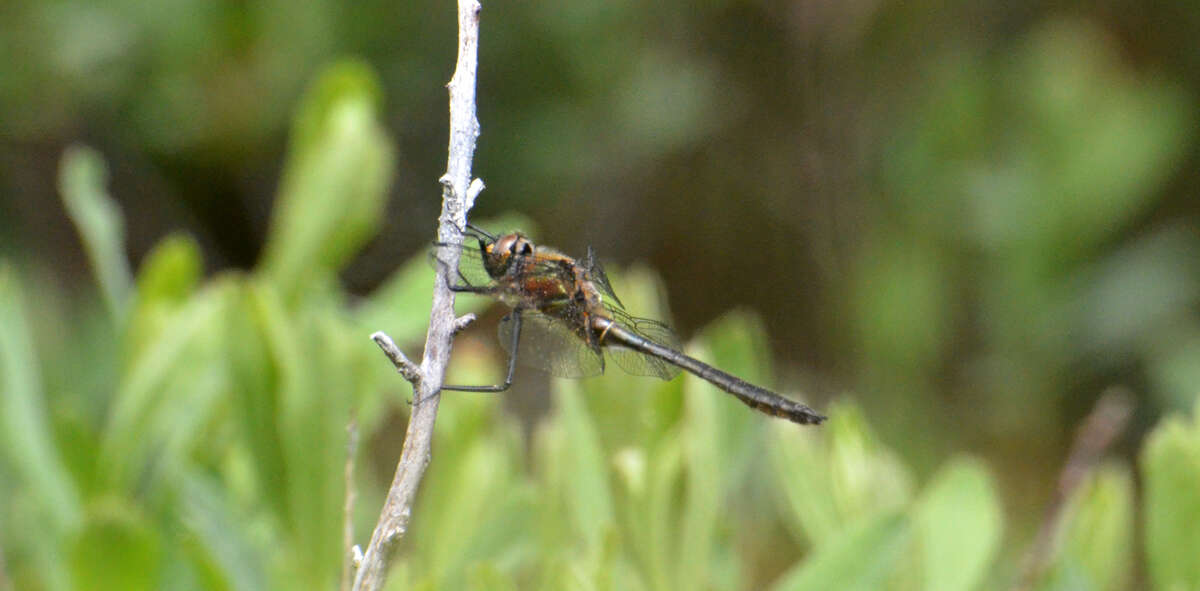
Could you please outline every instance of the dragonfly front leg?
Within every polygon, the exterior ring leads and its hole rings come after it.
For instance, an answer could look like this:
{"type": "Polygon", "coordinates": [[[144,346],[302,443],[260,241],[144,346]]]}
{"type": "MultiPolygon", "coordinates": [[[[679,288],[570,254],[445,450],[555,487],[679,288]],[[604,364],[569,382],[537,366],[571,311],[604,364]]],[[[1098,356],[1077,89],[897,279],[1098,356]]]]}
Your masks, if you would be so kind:
{"type": "MultiPolygon", "coordinates": [[[[497,292],[494,287],[472,285],[470,281],[465,277],[459,269],[451,269],[448,263],[437,256],[436,252],[430,254],[430,259],[445,273],[438,276],[444,277],[445,285],[450,291],[458,293],[469,293],[481,295],[491,295],[497,292]],[[462,282],[461,284],[454,284],[455,279],[462,282]]],[[[455,246],[448,243],[434,242],[434,246],[455,246]]]]}
{"type": "Polygon", "coordinates": [[[503,384],[487,386],[469,386],[443,385],[442,390],[473,392],[504,392],[512,385],[517,361],[517,353],[519,344],[522,318],[520,309],[515,309],[511,312],[512,320],[512,334],[509,347],[510,355],[505,380],[503,384]]]}

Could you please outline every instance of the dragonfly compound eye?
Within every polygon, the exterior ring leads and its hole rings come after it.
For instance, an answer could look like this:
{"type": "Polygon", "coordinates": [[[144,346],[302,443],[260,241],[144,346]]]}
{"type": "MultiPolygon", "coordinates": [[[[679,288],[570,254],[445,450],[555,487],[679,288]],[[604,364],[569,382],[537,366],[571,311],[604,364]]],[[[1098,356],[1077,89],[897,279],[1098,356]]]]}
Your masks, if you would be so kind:
{"type": "Polygon", "coordinates": [[[509,254],[527,256],[532,255],[534,249],[532,243],[524,237],[518,234],[513,234],[502,237],[497,241],[496,246],[503,252],[509,254]]]}
{"type": "Polygon", "coordinates": [[[513,235],[507,235],[498,239],[493,245],[492,252],[499,253],[506,255],[515,253],[518,242],[519,242],[517,236],[513,235]]]}

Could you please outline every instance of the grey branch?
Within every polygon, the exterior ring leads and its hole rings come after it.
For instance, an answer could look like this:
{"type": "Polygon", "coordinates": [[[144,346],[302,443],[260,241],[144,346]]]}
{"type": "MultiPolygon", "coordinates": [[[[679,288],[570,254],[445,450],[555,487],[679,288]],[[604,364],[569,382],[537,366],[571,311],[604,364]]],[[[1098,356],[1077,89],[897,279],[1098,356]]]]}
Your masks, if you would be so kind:
{"type": "MultiPolygon", "coordinates": [[[[379,333],[373,336],[397,367],[413,385],[413,404],[400,460],[380,516],[356,574],[353,589],[375,591],[383,588],[396,543],[406,532],[417,490],[430,460],[433,435],[445,370],[448,365],[453,335],[465,325],[457,320],[454,311],[454,295],[448,288],[450,270],[458,268],[459,250],[443,246],[437,256],[447,264],[438,269],[433,293],[430,323],[421,365],[416,366],[405,358],[386,336],[379,333]]],[[[471,177],[471,167],[479,126],[476,116],[475,99],[480,3],[476,0],[458,0],[459,41],[456,69],[448,85],[450,100],[450,133],[447,172],[440,180],[443,187],[443,207],[439,218],[438,239],[444,243],[459,244],[467,213],[483,186],[482,182],[471,177]]]]}

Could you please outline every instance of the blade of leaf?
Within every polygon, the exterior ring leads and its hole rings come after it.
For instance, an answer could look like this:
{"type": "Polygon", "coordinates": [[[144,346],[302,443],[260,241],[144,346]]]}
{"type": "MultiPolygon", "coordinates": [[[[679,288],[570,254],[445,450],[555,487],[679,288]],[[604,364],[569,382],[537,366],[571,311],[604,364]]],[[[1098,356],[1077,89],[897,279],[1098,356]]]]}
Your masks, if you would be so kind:
{"type": "Polygon", "coordinates": [[[727,449],[729,440],[723,437],[718,408],[720,399],[706,388],[699,388],[699,379],[689,379],[687,383],[685,421],[681,427],[685,468],[686,494],[681,509],[678,551],[675,561],[674,578],[675,588],[688,589],[699,589],[710,579],[708,567],[712,564],[720,504],[725,494],[724,479],[731,478],[729,467],[725,461],[722,452],[727,449]]]}
{"type": "Polygon", "coordinates": [[[130,368],[123,377],[109,414],[100,455],[101,470],[113,484],[126,485],[143,467],[142,463],[156,453],[155,444],[142,436],[149,420],[160,404],[165,404],[180,393],[163,388],[169,379],[195,361],[191,356],[203,340],[219,340],[221,324],[218,320],[227,305],[228,284],[217,283],[197,295],[175,313],[162,331],[145,346],[141,355],[132,361],[130,368]]]}
{"type": "Polygon", "coordinates": [[[217,567],[225,585],[233,591],[251,591],[268,588],[263,557],[246,536],[248,532],[225,498],[221,489],[214,483],[197,474],[185,472],[179,479],[182,502],[178,505],[183,513],[182,522],[211,562],[217,567]]]}
{"type": "Polygon", "coordinates": [[[42,505],[47,517],[46,525],[51,532],[60,533],[75,526],[81,518],[80,499],[54,443],[45,406],[44,392],[39,374],[40,370],[18,280],[13,269],[6,265],[0,265],[0,326],[4,327],[0,332],[0,427],[0,439],[7,461],[42,505]]]}
{"type": "Polygon", "coordinates": [[[227,323],[225,345],[233,387],[238,394],[230,398],[236,419],[240,422],[245,444],[255,468],[248,492],[273,510],[282,522],[287,520],[286,469],[278,408],[281,385],[281,370],[268,342],[267,318],[264,306],[257,302],[255,281],[237,283],[228,311],[224,316],[227,323]]]}
{"type": "MultiPolygon", "coordinates": [[[[1127,468],[1117,465],[1106,465],[1097,470],[1074,495],[1066,515],[1063,541],[1059,559],[1060,565],[1076,571],[1089,581],[1088,587],[1100,591],[1115,591],[1128,588],[1132,571],[1133,549],[1129,541],[1134,539],[1133,526],[1134,494],[1132,476],[1127,468]]],[[[1065,585],[1057,588],[1063,589],[1070,588],[1065,585]]]]}
{"type": "Polygon", "coordinates": [[[202,277],[204,269],[203,257],[199,245],[193,237],[183,234],[172,234],[159,242],[146,256],[139,269],[136,284],[139,300],[181,302],[194,292],[202,277]]]}
{"type": "Polygon", "coordinates": [[[110,499],[92,508],[82,529],[72,544],[70,566],[76,581],[95,591],[149,591],[160,588],[163,550],[161,535],[138,509],[118,499],[110,499]]]}
{"type": "Polygon", "coordinates": [[[614,509],[607,477],[608,469],[604,450],[601,445],[593,423],[581,399],[576,381],[556,380],[555,385],[560,416],[566,428],[566,461],[565,480],[568,512],[576,531],[588,542],[588,547],[599,550],[605,531],[614,525],[614,509]]]}
{"type": "Polygon", "coordinates": [[[901,513],[889,513],[874,517],[840,534],[826,545],[819,548],[811,558],[784,575],[771,587],[771,591],[826,591],[834,589],[841,591],[871,591],[883,588],[893,573],[899,559],[908,548],[911,536],[911,522],[901,513]]]}
{"type": "Polygon", "coordinates": [[[1196,527],[1200,520],[1200,426],[1194,421],[1186,421],[1178,416],[1168,416],[1150,434],[1141,455],[1141,463],[1145,485],[1145,540],[1148,570],[1154,589],[1200,589],[1200,561],[1196,560],[1196,548],[1200,548],[1200,528],[1196,527]]]}
{"type": "Polygon", "coordinates": [[[916,535],[919,541],[923,560],[924,589],[936,589],[948,591],[967,591],[978,588],[996,554],[1001,537],[1002,517],[994,485],[983,464],[974,458],[962,457],[953,460],[939,471],[917,502],[913,516],[916,535]]]}
{"type": "Polygon", "coordinates": [[[288,513],[286,517],[297,553],[308,558],[298,567],[309,580],[327,582],[335,581],[341,567],[340,552],[341,510],[344,488],[342,477],[349,398],[354,391],[352,372],[345,364],[346,350],[357,346],[336,327],[325,324],[330,316],[326,310],[314,309],[329,303],[307,301],[300,311],[291,315],[280,294],[266,281],[257,281],[251,293],[271,361],[278,373],[278,401],[276,421],[285,465],[285,482],[277,484],[286,492],[288,513]]]}
{"type": "Polygon", "coordinates": [[[665,436],[660,440],[651,454],[649,487],[643,512],[646,516],[644,523],[636,524],[643,533],[648,584],[651,589],[667,589],[674,588],[670,579],[675,575],[674,560],[669,551],[674,545],[672,537],[675,531],[675,488],[683,469],[683,445],[680,437],[665,436]]]}
{"type": "Polygon", "coordinates": [[[374,233],[382,216],[387,190],[391,183],[395,156],[385,130],[378,120],[379,82],[369,67],[359,62],[348,61],[335,64],[322,73],[307,91],[294,120],[291,146],[261,265],[262,272],[276,282],[282,293],[290,296],[305,277],[334,273],[344,265],[374,233]]]}
{"type": "Polygon", "coordinates": [[[121,318],[131,291],[132,275],[124,250],[124,220],[118,206],[105,189],[108,180],[106,167],[100,154],[91,148],[76,145],[65,150],[60,164],[58,184],[65,208],[80,234],[85,249],[110,313],[115,320],[121,318]]]}

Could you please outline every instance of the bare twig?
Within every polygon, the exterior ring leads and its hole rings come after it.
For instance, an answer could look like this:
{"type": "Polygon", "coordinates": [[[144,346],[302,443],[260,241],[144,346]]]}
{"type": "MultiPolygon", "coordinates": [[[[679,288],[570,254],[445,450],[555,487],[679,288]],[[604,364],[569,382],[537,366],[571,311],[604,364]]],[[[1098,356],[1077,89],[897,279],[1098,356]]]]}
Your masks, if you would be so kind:
{"type": "Polygon", "coordinates": [[[405,379],[416,386],[422,380],[421,368],[417,365],[409,360],[407,357],[392,340],[389,336],[382,332],[376,332],[371,335],[372,340],[374,340],[388,358],[390,359],[397,370],[405,379]]]}
{"type": "Polygon", "coordinates": [[[456,335],[467,328],[472,323],[477,319],[474,313],[468,313],[456,319],[454,325],[454,332],[456,335]]]}
{"type": "Polygon", "coordinates": [[[1026,591],[1032,589],[1053,558],[1066,502],[1104,452],[1122,431],[1132,412],[1132,404],[1129,396],[1122,388],[1110,388],[1100,398],[1093,409],[1078,428],[1068,457],[1060,475],[1057,491],[1033,543],[1024,559],[1020,577],[1013,591],[1026,591]]]}
{"type": "Polygon", "coordinates": [[[355,554],[353,515],[356,498],[356,490],[354,482],[354,459],[356,455],[358,440],[358,431],[356,418],[352,416],[347,426],[347,440],[346,459],[344,469],[345,492],[343,534],[343,568],[340,587],[340,591],[349,591],[357,565],[354,564],[355,554]]]}
{"type": "MultiPolygon", "coordinates": [[[[396,542],[404,535],[412,512],[413,500],[430,459],[434,425],[440,400],[439,394],[448,363],[453,335],[462,325],[456,321],[453,292],[448,289],[450,269],[456,269],[460,253],[455,247],[442,246],[437,256],[447,264],[439,267],[434,289],[430,322],[421,366],[417,367],[405,358],[384,334],[376,333],[373,337],[401,372],[414,385],[413,405],[401,457],[379,519],[355,577],[354,590],[382,590],[396,542]]],[[[461,230],[465,225],[467,212],[483,187],[483,182],[471,177],[471,165],[479,128],[475,110],[475,96],[480,4],[477,0],[458,0],[459,42],[456,69],[448,85],[450,97],[450,133],[447,172],[439,179],[443,186],[443,206],[439,221],[438,237],[441,243],[458,244],[461,240],[461,230]]]]}

